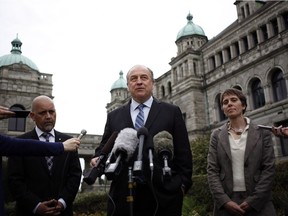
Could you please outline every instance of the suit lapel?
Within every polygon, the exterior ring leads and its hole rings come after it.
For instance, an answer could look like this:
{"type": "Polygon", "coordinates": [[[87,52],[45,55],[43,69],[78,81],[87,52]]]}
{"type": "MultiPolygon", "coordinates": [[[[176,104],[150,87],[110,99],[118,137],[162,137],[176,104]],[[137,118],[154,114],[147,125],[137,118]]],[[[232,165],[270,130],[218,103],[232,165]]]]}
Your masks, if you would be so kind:
{"type": "Polygon", "coordinates": [[[124,111],[123,114],[123,118],[122,118],[124,122],[124,124],[127,128],[128,127],[134,128],[134,126],[131,116],[130,110],[131,100],[130,101],[130,102],[126,104],[126,105],[122,107],[124,111]]]}
{"type": "Polygon", "coordinates": [[[229,158],[231,161],[232,159],[230,145],[228,136],[228,132],[226,131],[228,131],[227,124],[225,124],[220,128],[219,137],[219,142],[218,144],[222,145],[222,147],[229,158]]]}
{"type": "Polygon", "coordinates": [[[154,99],[150,109],[149,114],[146,121],[145,126],[148,130],[149,129],[155,120],[157,116],[161,109],[161,102],[159,102],[155,99],[154,99]]]}
{"type": "Polygon", "coordinates": [[[245,161],[247,160],[250,153],[250,151],[251,153],[253,148],[254,150],[255,144],[256,146],[259,139],[259,131],[255,128],[258,126],[251,124],[249,127],[248,132],[246,144],[244,160],[245,161]]]}

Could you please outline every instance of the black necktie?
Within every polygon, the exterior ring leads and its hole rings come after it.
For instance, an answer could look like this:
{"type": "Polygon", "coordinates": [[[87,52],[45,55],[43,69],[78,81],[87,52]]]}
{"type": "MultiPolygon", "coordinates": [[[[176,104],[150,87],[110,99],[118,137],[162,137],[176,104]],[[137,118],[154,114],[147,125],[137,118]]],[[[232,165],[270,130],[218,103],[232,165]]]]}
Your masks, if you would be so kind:
{"type": "MultiPolygon", "coordinates": [[[[47,164],[48,168],[50,172],[51,175],[51,171],[53,164],[53,156],[47,156],[45,157],[47,164]]],[[[51,134],[49,133],[44,132],[42,135],[42,137],[44,137],[47,143],[48,141],[49,143],[49,138],[51,134]]]]}

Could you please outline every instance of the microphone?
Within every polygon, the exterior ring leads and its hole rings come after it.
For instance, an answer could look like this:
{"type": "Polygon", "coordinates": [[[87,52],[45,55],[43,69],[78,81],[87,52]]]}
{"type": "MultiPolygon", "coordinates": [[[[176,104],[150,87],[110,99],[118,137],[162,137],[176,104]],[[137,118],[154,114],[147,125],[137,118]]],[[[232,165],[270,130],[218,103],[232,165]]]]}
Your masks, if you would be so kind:
{"type": "Polygon", "coordinates": [[[85,136],[87,132],[85,129],[82,129],[78,137],[79,140],[81,140],[83,136],[85,136]]]}
{"type": "Polygon", "coordinates": [[[103,174],[105,166],[105,163],[108,155],[111,151],[118,134],[115,130],[109,138],[105,145],[103,147],[94,167],[93,167],[88,175],[83,178],[83,181],[90,185],[94,184],[97,178],[98,177],[99,177],[103,174]]]}
{"type": "Polygon", "coordinates": [[[148,135],[148,131],[147,128],[143,127],[142,127],[138,129],[137,134],[138,139],[139,137],[138,153],[137,157],[137,161],[134,162],[133,171],[134,174],[136,175],[140,175],[142,171],[142,163],[143,151],[143,147],[145,139],[148,135]]]}
{"type": "Polygon", "coordinates": [[[151,135],[149,135],[146,140],[146,145],[148,150],[149,164],[149,166],[152,173],[154,169],[153,157],[154,147],[154,145],[153,140],[151,135]]]}
{"type": "Polygon", "coordinates": [[[121,169],[122,161],[124,159],[127,163],[132,156],[137,146],[138,140],[137,136],[137,132],[135,129],[131,128],[126,128],[121,130],[117,137],[115,141],[115,143],[111,152],[113,154],[117,157],[115,163],[112,163],[108,164],[105,170],[105,174],[108,180],[113,180],[114,176],[118,175],[121,169]]]}
{"type": "Polygon", "coordinates": [[[173,157],[173,138],[171,134],[169,132],[165,131],[162,131],[158,133],[153,137],[154,145],[154,147],[157,152],[158,158],[161,160],[163,160],[164,166],[162,170],[163,172],[163,178],[165,179],[169,179],[171,175],[171,170],[169,166],[168,165],[168,161],[170,161],[173,157]]]}

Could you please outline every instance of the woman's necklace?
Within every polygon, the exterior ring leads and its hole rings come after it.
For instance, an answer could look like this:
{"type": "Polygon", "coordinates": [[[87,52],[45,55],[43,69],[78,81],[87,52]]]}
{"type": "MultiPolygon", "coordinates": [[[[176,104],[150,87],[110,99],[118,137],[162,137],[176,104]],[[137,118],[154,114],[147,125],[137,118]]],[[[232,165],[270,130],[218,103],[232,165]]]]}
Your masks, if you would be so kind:
{"type": "Polygon", "coordinates": [[[236,135],[241,135],[244,131],[242,128],[236,129],[230,126],[230,129],[234,131],[236,135]]]}

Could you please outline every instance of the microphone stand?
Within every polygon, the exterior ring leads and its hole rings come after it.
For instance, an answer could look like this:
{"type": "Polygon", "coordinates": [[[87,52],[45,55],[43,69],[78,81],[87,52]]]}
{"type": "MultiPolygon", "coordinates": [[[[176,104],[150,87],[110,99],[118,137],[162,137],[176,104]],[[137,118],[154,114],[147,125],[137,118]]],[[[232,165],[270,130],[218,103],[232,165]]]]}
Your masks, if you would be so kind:
{"type": "Polygon", "coordinates": [[[128,172],[128,183],[129,195],[127,197],[127,199],[126,199],[129,204],[129,212],[130,214],[128,215],[133,216],[133,204],[134,200],[133,193],[133,183],[134,185],[132,173],[132,168],[130,165],[128,172]]]}

